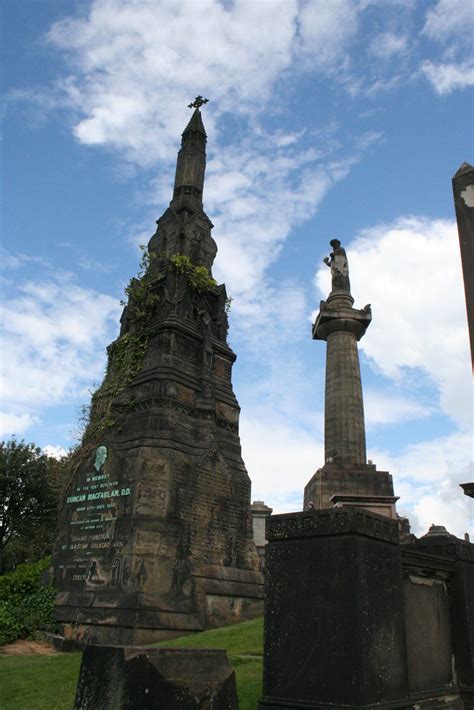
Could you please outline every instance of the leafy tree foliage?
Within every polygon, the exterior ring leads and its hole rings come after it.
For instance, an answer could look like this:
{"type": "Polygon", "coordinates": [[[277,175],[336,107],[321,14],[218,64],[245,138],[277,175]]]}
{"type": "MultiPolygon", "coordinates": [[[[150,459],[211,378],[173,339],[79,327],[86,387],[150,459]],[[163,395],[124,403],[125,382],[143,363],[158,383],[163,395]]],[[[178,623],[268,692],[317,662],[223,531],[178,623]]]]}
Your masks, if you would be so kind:
{"type": "Polygon", "coordinates": [[[28,444],[13,440],[0,442],[0,574],[14,569],[19,563],[36,561],[50,554],[56,536],[59,500],[62,486],[64,464],[46,455],[32,443],[28,444]]]}
{"type": "Polygon", "coordinates": [[[31,636],[40,630],[55,630],[55,625],[53,619],[53,609],[56,590],[43,580],[52,558],[48,557],[37,562],[19,565],[14,572],[0,576],[0,646],[18,639],[31,636]]]}

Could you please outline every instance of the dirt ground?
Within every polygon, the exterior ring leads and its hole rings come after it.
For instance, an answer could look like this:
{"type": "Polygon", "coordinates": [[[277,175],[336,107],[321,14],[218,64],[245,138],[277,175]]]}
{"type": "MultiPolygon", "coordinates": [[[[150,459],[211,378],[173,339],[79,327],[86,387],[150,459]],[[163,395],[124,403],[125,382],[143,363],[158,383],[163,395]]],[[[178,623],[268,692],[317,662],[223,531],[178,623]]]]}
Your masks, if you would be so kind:
{"type": "Polygon", "coordinates": [[[18,640],[13,643],[0,647],[0,655],[48,655],[46,656],[54,655],[58,655],[58,651],[44,642],[25,639],[23,640],[18,640]]]}

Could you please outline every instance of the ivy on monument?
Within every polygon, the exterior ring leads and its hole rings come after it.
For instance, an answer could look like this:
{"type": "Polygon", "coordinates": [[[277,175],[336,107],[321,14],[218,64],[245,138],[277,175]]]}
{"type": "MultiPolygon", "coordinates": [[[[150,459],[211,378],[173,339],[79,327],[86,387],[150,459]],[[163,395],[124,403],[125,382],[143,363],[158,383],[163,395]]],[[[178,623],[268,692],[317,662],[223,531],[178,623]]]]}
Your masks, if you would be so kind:
{"type": "MultiPolygon", "coordinates": [[[[106,374],[102,384],[94,394],[89,408],[83,408],[83,419],[85,428],[82,442],[89,450],[96,446],[106,430],[115,424],[112,409],[112,403],[139,373],[146,353],[151,335],[149,324],[156,312],[161,297],[156,293],[156,287],[171,268],[177,275],[185,275],[187,285],[197,295],[215,292],[218,284],[204,265],[195,265],[187,255],[174,254],[169,257],[151,252],[144,245],[140,245],[142,255],[138,276],[132,278],[124,291],[128,301],[122,300],[120,305],[127,306],[130,320],[134,322],[133,331],[123,334],[109,346],[106,374]],[[161,270],[155,269],[155,264],[159,259],[161,270]]],[[[132,410],[136,404],[131,400],[121,404],[121,410],[132,410]]],[[[231,298],[226,299],[226,312],[230,312],[231,298]]]]}

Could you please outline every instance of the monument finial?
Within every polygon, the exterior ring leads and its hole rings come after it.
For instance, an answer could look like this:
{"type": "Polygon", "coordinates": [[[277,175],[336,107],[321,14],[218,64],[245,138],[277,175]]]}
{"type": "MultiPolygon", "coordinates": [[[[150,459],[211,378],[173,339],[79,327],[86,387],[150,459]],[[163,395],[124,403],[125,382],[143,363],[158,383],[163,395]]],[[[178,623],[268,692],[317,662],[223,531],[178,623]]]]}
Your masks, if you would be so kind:
{"type": "Polygon", "coordinates": [[[199,108],[209,100],[199,95],[187,107],[194,109],[190,119],[182,134],[181,148],[178,154],[173,199],[173,207],[178,207],[178,201],[181,205],[185,203],[198,209],[202,209],[202,199],[206,160],[205,149],[207,137],[199,108]]]}
{"type": "Polygon", "coordinates": [[[200,95],[199,95],[195,98],[194,102],[189,103],[187,108],[194,108],[198,109],[199,108],[203,105],[207,103],[208,103],[209,99],[205,98],[204,98],[200,95]]]}

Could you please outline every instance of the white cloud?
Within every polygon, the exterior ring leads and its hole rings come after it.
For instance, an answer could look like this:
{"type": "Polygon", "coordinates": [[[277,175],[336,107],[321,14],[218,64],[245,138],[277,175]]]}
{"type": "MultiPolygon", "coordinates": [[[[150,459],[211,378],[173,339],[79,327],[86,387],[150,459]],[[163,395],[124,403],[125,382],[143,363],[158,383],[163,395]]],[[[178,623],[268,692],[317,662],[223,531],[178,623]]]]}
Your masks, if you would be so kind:
{"type": "Polygon", "coordinates": [[[306,59],[312,67],[332,64],[342,57],[349,41],[358,31],[358,17],[360,10],[354,0],[333,0],[329,3],[325,0],[307,0],[301,3],[301,9],[297,18],[299,30],[298,56],[306,59]]]}
{"type": "Polygon", "coordinates": [[[436,64],[430,61],[425,61],[422,65],[421,69],[439,95],[446,95],[457,89],[464,89],[474,85],[474,65],[467,63],[444,63],[436,64]]]}
{"type": "Polygon", "coordinates": [[[397,494],[409,498],[405,502],[413,503],[420,495],[414,493],[415,489],[419,489],[423,495],[433,491],[443,480],[453,477],[460,483],[464,482],[463,477],[465,469],[472,459],[472,441],[471,432],[461,432],[457,431],[440,437],[427,439],[404,447],[395,456],[385,451],[371,449],[370,455],[381,470],[385,469],[390,471],[397,478],[397,487],[408,485],[409,496],[399,490],[397,494]]]}
{"type": "Polygon", "coordinates": [[[449,532],[461,538],[468,532],[472,536],[474,532],[474,514],[472,508],[472,500],[464,495],[458,483],[472,481],[472,471],[469,478],[460,480],[452,476],[441,481],[431,493],[424,495],[414,507],[414,513],[416,522],[415,527],[418,534],[425,534],[432,524],[444,525],[449,532]]]}
{"type": "Polygon", "coordinates": [[[0,412],[0,437],[10,438],[13,436],[22,436],[28,429],[31,426],[38,421],[38,417],[28,413],[0,412]]]}
{"type": "Polygon", "coordinates": [[[413,421],[430,416],[433,410],[430,407],[407,397],[395,396],[384,392],[371,389],[364,390],[364,406],[366,427],[369,428],[381,425],[394,424],[402,422],[413,421]]]}
{"type": "Polygon", "coordinates": [[[395,494],[401,497],[397,505],[398,510],[408,515],[411,521],[413,532],[418,536],[425,534],[432,523],[443,525],[452,533],[462,537],[465,532],[474,532],[474,512],[471,499],[465,497],[459,484],[472,480],[474,475],[472,459],[472,432],[457,432],[433,439],[425,440],[402,449],[396,457],[382,451],[372,450],[371,454],[379,470],[389,470],[394,476],[395,494]]]}
{"type": "MultiPolygon", "coordinates": [[[[392,225],[381,225],[365,230],[348,248],[353,296],[373,303],[373,319],[369,333],[360,341],[360,347],[374,364],[389,378],[405,382],[405,388],[411,387],[415,395],[420,386],[432,383],[439,389],[440,407],[462,427],[470,428],[472,419],[471,374],[465,302],[457,233],[455,223],[447,220],[431,220],[420,218],[402,218],[392,225]]],[[[323,294],[327,295],[329,284],[328,268],[321,267],[317,274],[317,283],[323,294]]]]}
{"type": "Polygon", "coordinates": [[[35,264],[39,266],[47,267],[50,263],[48,260],[42,257],[34,256],[18,252],[14,254],[1,247],[0,248],[0,256],[2,268],[4,270],[12,271],[23,267],[28,264],[35,264]]]}
{"type": "Polygon", "coordinates": [[[205,196],[205,206],[212,216],[219,238],[219,250],[215,265],[217,278],[226,282],[230,293],[235,296],[248,292],[261,282],[263,272],[276,258],[291,229],[313,214],[326,193],[335,182],[345,177],[354,161],[354,156],[337,163],[328,159],[323,163],[313,151],[304,151],[301,146],[278,147],[271,136],[259,135],[250,145],[233,147],[221,152],[208,162],[205,196]]]}
{"type": "Polygon", "coordinates": [[[48,456],[55,459],[59,460],[64,457],[67,456],[68,452],[65,448],[59,445],[53,445],[49,444],[44,446],[42,450],[48,456]]]}
{"type": "Polygon", "coordinates": [[[264,500],[276,513],[302,509],[304,487],[324,458],[322,445],[311,431],[304,430],[297,424],[293,423],[287,418],[276,415],[273,409],[256,411],[254,416],[247,414],[242,417],[240,429],[242,444],[242,454],[252,481],[252,499],[264,500]]]}
{"type": "Polygon", "coordinates": [[[3,401],[8,412],[7,427],[15,426],[14,434],[23,431],[35,421],[35,413],[38,409],[69,400],[78,396],[87,397],[87,388],[101,376],[105,362],[104,345],[116,336],[120,309],[117,301],[109,296],[78,286],[64,273],[42,279],[19,282],[16,290],[10,289],[0,309],[3,327],[0,349],[9,356],[2,359],[1,391],[3,401]]]}
{"type": "Polygon", "coordinates": [[[231,110],[245,113],[266,102],[278,75],[291,64],[298,6],[296,0],[284,0],[270,4],[237,1],[227,8],[215,0],[185,0],[181,3],[139,1],[131,4],[113,0],[94,0],[86,17],[66,19],[54,24],[49,33],[49,42],[69,55],[75,73],[60,85],[70,104],[82,115],[74,129],[77,140],[87,144],[106,144],[126,152],[141,164],[174,156],[176,137],[182,129],[184,102],[195,96],[197,76],[201,93],[209,93],[212,100],[206,119],[208,133],[214,133],[214,117],[219,112],[231,110]],[[192,67],[192,71],[183,71],[183,67],[192,67]]]}
{"type": "Polygon", "coordinates": [[[397,35],[391,32],[384,32],[375,36],[369,46],[369,53],[374,56],[381,59],[387,59],[397,55],[404,54],[407,49],[407,38],[402,35],[397,35]]]}
{"type": "Polygon", "coordinates": [[[455,90],[461,90],[474,85],[474,60],[473,51],[474,21],[474,9],[471,2],[458,2],[458,0],[438,0],[437,4],[428,10],[423,32],[425,36],[438,43],[444,48],[440,58],[434,61],[430,59],[425,60],[421,66],[421,72],[430,82],[438,95],[446,95],[455,90]]]}
{"type": "MultiPolygon", "coordinates": [[[[351,64],[348,53],[359,28],[359,21],[363,8],[354,0],[302,0],[275,0],[271,2],[252,2],[241,0],[225,5],[217,0],[184,0],[180,3],[145,0],[125,3],[120,0],[93,0],[86,15],[63,19],[52,26],[48,35],[49,43],[69,58],[72,74],[57,81],[55,90],[75,113],[74,135],[82,144],[107,146],[124,153],[129,159],[142,165],[174,158],[177,137],[183,126],[183,107],[195,94],[197,76],[201,94],[209,95],[211,102],[206,109],[206,127],[214,145],[219,142],[218,121],[221,114],[230,112],[243,118],[281,110],[286,79],[307,72],[324,76],[328,74],[339,80],[351,64]]],[[[45,101],[50,106],[52,91],[46,91],[45,101]]],[[[284,144],[289,145],[292,137],[288,134],[284,144]]]]}
{"type": "Polygon", "coordinates": [[[442,42],[451,40],[453,37],[458,40],[462,36],[471,44],[474,31],[474,9],[471,2],[465,2],[457,0],[438,0],[437,4],[433,7],[429,8],[426,15],[426,20],[423,32],[431,38],[442,42]]]}

